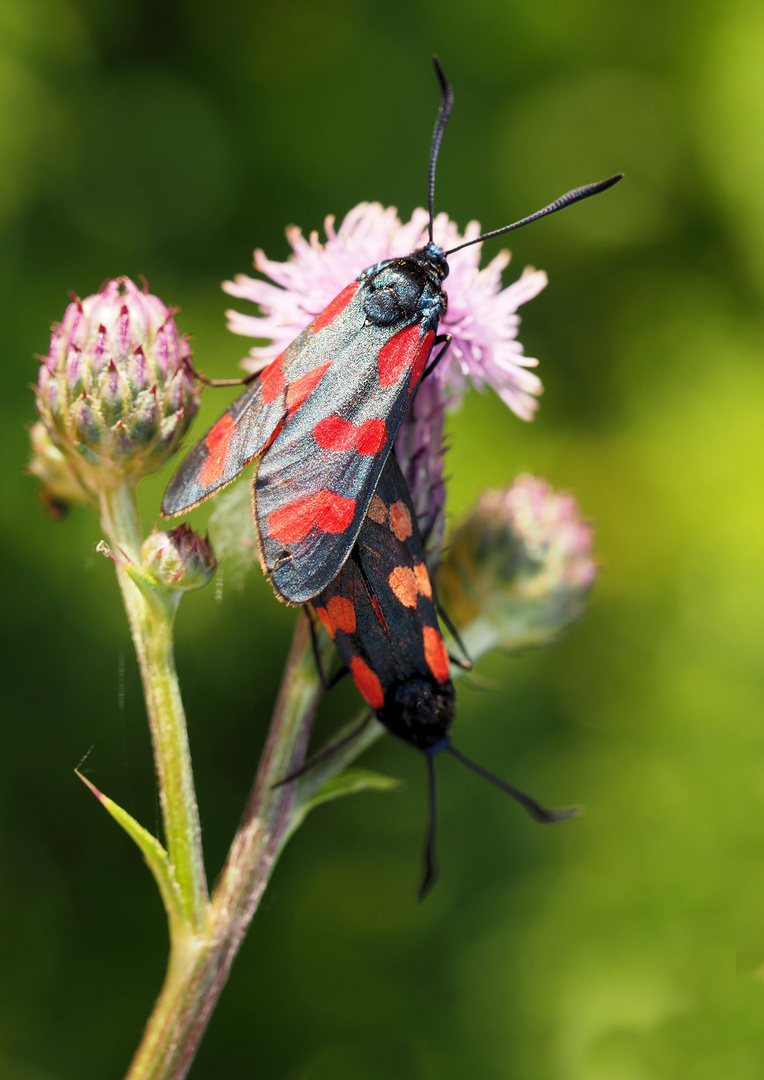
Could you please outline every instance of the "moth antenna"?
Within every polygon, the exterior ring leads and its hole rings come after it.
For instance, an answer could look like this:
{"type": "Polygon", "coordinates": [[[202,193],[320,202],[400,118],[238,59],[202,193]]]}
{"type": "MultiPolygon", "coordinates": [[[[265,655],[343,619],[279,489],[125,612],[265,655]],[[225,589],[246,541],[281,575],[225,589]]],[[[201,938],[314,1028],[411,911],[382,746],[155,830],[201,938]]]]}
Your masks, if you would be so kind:
{"type": "Polygon", "coordinates": [[[437,791],[435,757],[435,752],[425,752],[428,772],[428,812],[425,839],[424,858],[425,872],[418,891],[418,900],[423,900],[435,884],[439,876],[439,870],[436,853],[437,813],[437,791]]]}
{"type": "Polygon", "coordinates": [[[428,228],[429,242],[433,244],[434,198],[435,172],[438,154],[443,135],[453,104],[453,91],[437,58],[433,56],[433,64],[441,89],[441,102],[433,134],[429,165],[428,192],[428,209],[429,221],[428,228]]]}
{"type": "Polygon", "coordinates": [[[530,215],[514,223],[504,227],[487,233],[475,239],[466,242],[444,253],[446,257],[468,246],[518,229],[530,223],[604,191],[618,183],[625,176],[622,172],[607,179],[574,189],[564,194],[552,203],[530,215]]]}
{"type": "Polygon", "coordinates": [[[464,765],[515,799],[535,821],[542,823],[550,823],[570,818],[577,815],[578,811],[577,807],[572,807],[555,810],[547,810],[529,796],[506,782],[480,765],[468,758],[449,743],[442,747],[464,765]]]}
{"type": "Polygon", "coordinates": [[[298,768],[288,774],[280,780],[271,785],[272,790],[302,777],[320,763],[331,757],[341,749],[352,741],[367,727],[373,716],[373,712],[368,712],[359,724],[346,734],[323,748],[315,754],[298,768]]]}

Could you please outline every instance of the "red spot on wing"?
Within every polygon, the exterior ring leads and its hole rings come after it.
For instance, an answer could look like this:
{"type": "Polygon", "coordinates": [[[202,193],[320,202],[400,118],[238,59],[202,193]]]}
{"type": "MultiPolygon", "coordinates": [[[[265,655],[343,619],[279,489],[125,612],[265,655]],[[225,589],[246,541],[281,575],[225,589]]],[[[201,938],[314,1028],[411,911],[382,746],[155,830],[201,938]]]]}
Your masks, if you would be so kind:
{"type": "Polygon", "coordinates": [[[315,427],[313,433],[318,445],[324,449],[341,450],[346,450],[355,444],[356,429],[353,424],[337,415],[330,415],[318,423],[315,427]]]}
{"type": "Polygon", "coordinates": [[[236,424],[235,420],[226,412],[208,433],[205,439],[205,445],[208,451],[208,456],[205,461],[200,478],[201,485],[207,487],[215,483],[222,475],[232,434],[236,424]]]}
{"type": "Polygon", "coordinates": [[[387,429],[383,420],[372,418],[357,427],[349,421],[333,413],[322,420],[315,426],[313,433],[318,445],[323,449],[339,451],[346,451],[355,446],[359,454],[372,455],[377,453],[384,447],[387,437],[387,429]]]}
{"type": "Polygon", "coordinates": [[[435,332],[431,330],[424,335],[421,344],[420,349],[414,361],[412,368],[411,385],[412,389],[416,386],[422,374],[426,364],[429,358],[435,336],[435,332]]]}
{"type": "Polygon", "coordinates": [[[379,602],[376,597],[372,593],[369,597],[374,611],[384,631],[390,636],[390,631],[379,602]]]}
{"type": "Polygon", "coordinates": [[[293,381],[289,386],[287,392],[287,408],[290,416],[299,408],[313,391],[331,365],[331,361],[316,368],[293,381]]]}
{"type": "Polygon", "coordinates": [[[351,634],[355,633],[356,627],[356,618],[355,611],[351,602],[345,598],[340,596],[334,596],[326,604],[327,614],[336,630],[343,630],[346,634],[351,634]]]}
{"type": "Polygon", "coordinates": [[[436,628],[425,626],[423,632],[424,653],[427,664],[436,680],[441,683],[447,682],[449,677],[449,661],[446,649],[442,637],[436,628]]]}
{"type": "Polygon", "coordinates": [[[322,607],[316,607],[314,610],[325,628],[331,639],[334,640],[335,634],[335,628],[330,619],[326,609],[322,607]]]}
{"type": "Polygon", "coordinates": [[[285,353],[281,353],[261,374],[260,379],[262,390],[262,398],[265,403],[270,403],[274,401],[284,389],[285,383],[285,379],[282,368],[285,353]]]}
{"type": "Polygon", "coordinates": [[[373,709],[378,710],[384,706],[384,694],[380,680],[364,660],[359,657],[353,657],[349,664],[350,671],[358,689],[363,697],[373,709]]]}
{"type": "Polygon", "coordinates": [[[393,569],[389,575],[388,580],[389,586],[400,603],[409,608],[416,608],[418,595],[417,581],[413,571],[408,567],[400,566],[393,569]]]}
{"type": "Polygon", "coordinates": [[[364,422],[359,429],[356,441],[356,447],[359,454],[364,455],[374,455],[381,451],[387,440],[387,428],[384,420],[372,418],[364,422]]]}
{"type": "Polygon", "coordinates": [[[316,318],[313,322],[311,328],[313,333],[317,333],[331,324],[342,312],[348,306],[359,286],[359,282],[353,282],[348,286],[332,301],[327,306],[316,318]]]}
{"type": "Polygon", "coordinates": [[[282,430],[284,425],[284,419],[282,418],[274,430],[264,447],[263,452],[273,443],[282,430]]]}
{"type": "Polygon", "coordinates": [[[433,331],[427,331],[422,337],[420,325],[414,324],[401,331],[382,347],[377,359],[379,382],[383,387],[392,386],[398,383],[406,371],[415,372],[417,380],[423,369],[435,336],[433,331]]]}
{"type": "Polygon", "coordinates": [[[356,504],[355,499],[343,497],[329,490],[325,489],[307,497],[297,500],[271,512],[267,517],[269,537],[286,545],[302,539],[315,527],[324,532],[336,534],[343,532],[352,522],[356,504]]]}

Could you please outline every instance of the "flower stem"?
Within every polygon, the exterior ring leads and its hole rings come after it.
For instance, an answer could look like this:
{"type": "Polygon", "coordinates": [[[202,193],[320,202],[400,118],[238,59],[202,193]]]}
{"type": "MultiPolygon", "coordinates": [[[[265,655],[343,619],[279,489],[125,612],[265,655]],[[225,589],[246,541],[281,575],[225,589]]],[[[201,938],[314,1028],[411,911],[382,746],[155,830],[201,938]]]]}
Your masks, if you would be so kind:
{"type": "Polygon", "coordinates": [[[248,926],[256,910],[279,855],[295,824],[295,783],[274,787],[275,783],[302,763],[320,688],[311,650],[306,618],[299,619],[268,738],[249,802],[210,905],[204,934],[194,940],[193,949],[185,952],[186,962],[171,967],[126,1080],[180,1080],[186,1075],[248,926]]]}
{"type": "MultiPolygon", "coordinates": [[[[150,596],[136,585],[122,564],[126,560],[134,566],[140,567],[140,528],[134,489],[126,484],[101,494],[101,524],[113,549],[118,578],[140,667],[153,744],[166,846],[186,915],[185,925],[181,927],[168,913],[173,950],[177,939],[187,945],[190,935],[201,935],[205,928],[208,893],[202,855],[200,825],[195,795],[186,725],[173,654],[173,624],[178,596],[158,590],[150,596]]],[[[171,956],[170,971],[178,958],[171,956]]]]}

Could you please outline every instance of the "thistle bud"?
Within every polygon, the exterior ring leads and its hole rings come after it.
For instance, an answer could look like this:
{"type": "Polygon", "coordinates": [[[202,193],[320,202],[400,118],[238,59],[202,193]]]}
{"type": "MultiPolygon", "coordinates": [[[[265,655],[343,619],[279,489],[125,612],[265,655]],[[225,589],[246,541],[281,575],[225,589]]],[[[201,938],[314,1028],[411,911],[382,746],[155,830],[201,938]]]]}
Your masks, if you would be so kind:
{"type": "Polygon", "coordinates": [[[471,628],[481,637],[483,648],[500,646],[514,650],[549,644],[584,614],[586,598],[594,583],[598,569],[592,557],[592,527],[583,519],[573,496],[555,493],[545,481],[527,475],[519,477],[505,492],[487,491],[467,519],[456,529],[438,577],[438,588],[445,607],[458,627],[471,628]]]}
{"type": "Polygon", "coordinates": [[[129,278],[109,280],[99,294],[71,302],[60,325],[54,326],[48,355],[41,365],[36,396],[38,410],[51,439],[85,487],[94,493],[154,472],[175,451],[198,409],[199,399],[189,362],[190,349],[186,340],[179,335],[171,312],[159,298],[138,289],[129,278]]]}
{"type": "Polygon", "coordinates": [[[168,532],[153,531],[144,542],[141,549],[143,568],[165,588],[181,592],[202,588],[210,581],[217,567],[217,563],[209,539],[201,537],[184,523],[168,532]]]}
{"type": "Polygon", "coordinates": [[[30,427],[31,458],[26,471],[37,478],[41,485],[37,496],[51,518],[60,519],[66,516],[69,506],[73,504],[87,504],[91,502],[91,498],[64,456],[51,439],[47,429],[42,422],[38,421],[30,427]]]}

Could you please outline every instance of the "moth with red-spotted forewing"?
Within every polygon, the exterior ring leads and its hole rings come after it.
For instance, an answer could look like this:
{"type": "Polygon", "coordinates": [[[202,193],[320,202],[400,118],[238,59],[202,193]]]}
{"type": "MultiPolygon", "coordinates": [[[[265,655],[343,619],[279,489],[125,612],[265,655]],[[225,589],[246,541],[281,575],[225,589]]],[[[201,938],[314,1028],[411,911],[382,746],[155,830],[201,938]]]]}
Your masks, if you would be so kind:
{"type": "Polygon", "coordinates": [[[425,871],[418,895],[423,898],[438,878],[435,851],[436,790],[434,757],[444,750],[518,800],[537,822],[553,822],[572,816],[573,809],[550,811],[464,756],[450,742],[449,732],[454,716],[455,696],[447,650],[439,627],[432,585],[425,563],[424,548],[407,486],[393,453],[388,458],[354,548],[336,579],[314,599],[311,606],[330,636],[359,691],[382,725],[391,733],[425,754],[428,766],[429,788],[429,810],[425,849],[425,871]]]}
{"type": "Polygon", "coordinates": [[[443,284],[448,273],[448,257],[464,247],[513,230],[613,186],[621,176],[573,190],[531,216],[445,251],[433,242],[434,180],[438,149],[452,105],[451,89],[436,59],[435,64],[442,95],[430,156],[428,200],[430,242],[405,258],[388,259],[366,269],[340,293],[228,409],[187,456],[168,486],[162,505],[163,516],[173,517],[190,509],[236,478],[253,459],[261,458],[254,482],[254,511],[262,566],[280,599],[299,605],[313,598],[336,577],[354,545],[399,426],[429,365],[435,365],[447,343],[447,335],[438,336],[438,326],[448,308],[443,284]]]}

